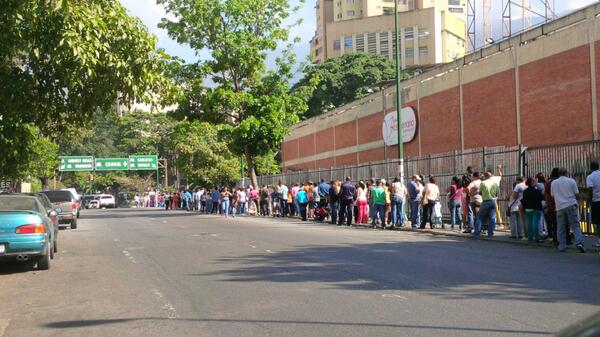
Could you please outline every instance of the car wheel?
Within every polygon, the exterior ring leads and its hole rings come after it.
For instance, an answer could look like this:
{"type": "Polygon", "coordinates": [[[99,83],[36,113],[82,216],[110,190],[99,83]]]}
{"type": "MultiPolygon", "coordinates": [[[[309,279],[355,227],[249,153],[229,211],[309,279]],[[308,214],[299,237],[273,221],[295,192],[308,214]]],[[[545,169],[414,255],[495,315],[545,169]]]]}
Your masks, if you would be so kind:
{"type": "Polygon", "coordinates": [[[77,227],[77,219],[75,218],[71,221],[70,228],[72,229],[76,229],[77,227]]]}
{"type": "Polygon", "coordinates": [[[37,269],[40,270],[49,270],[50,268],[50,261],[52,252],[52,248],[50,247],[50,243],[48,243],[47,246],[47,251],[45,255],[40,257],[37,262],[37,269]]]}

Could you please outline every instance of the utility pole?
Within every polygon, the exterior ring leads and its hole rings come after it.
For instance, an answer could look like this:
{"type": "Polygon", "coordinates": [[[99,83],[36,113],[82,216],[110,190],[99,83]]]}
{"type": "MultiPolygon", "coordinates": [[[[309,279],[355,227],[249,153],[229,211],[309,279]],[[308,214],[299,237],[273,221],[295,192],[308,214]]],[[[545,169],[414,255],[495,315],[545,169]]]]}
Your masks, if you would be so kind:
{"type": "MultiPolygon", "coordinates": [[[[401,112],[402,107],[401,86],[401,81],[400,77],[401,73],[400,62],[400,44],[399,23],[398,4],[398,0],[394,0],[394,4],[395,26],[395,48],[396,86],[396,101],[397,119],[398,141],[398,156],[400,168],[400,179],[404,184],[404,163],[403,134],[401,112]]],[[[414,34],[418,37],[418,32],[414,34]]]]}

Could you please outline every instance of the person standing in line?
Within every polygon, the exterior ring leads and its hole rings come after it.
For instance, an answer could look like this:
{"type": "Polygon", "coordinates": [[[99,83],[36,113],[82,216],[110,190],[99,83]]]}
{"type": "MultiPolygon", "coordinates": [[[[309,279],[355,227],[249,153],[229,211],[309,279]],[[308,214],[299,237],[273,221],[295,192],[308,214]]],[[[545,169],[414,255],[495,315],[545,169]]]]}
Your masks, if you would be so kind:
{"type": "Polygon", "coordinates": [[[278,181],[278,185],[280,197],[280,215],[285,218],[288,214],[288,202],[287,204],[288,196],[288,187],[280,181],[278,181]]]}
{"type": "Polygon", "coordinates": [[[339,208],[339,193],[340,189],[339,186],[339,182],[332,180],[330,184],[330,190],[329,188],[328,198],[330,210],[331,220],[331,224],[337,224],[339,208]]]}
{"type": "Polygon", "coordinates": [[[243,187],[238,190],[239,201],[238,212],[241,215],[245,214],[246,210],[247,196],[247,194],[243,187]]]}
{"type": "Polygon", "coordinates": [[[482,198],[479,192],[479,189],[481,184],[480,173],[475,171],[473,174],[473,179],[467,188],[467,197],[469,200],[471,209],[472,217],[467,218],[467,228],[462,233],[472,233],[482,202],[482,198]]]}
{"type": "Polygon", "coordinates": [[[272,209],[271,213],[273,217],[280,217],[280,213],[281,197],[278,185],[273,185],[272,190],[270,194],[271,197],[272,209]]]}
{"type": "Polygon", "coordinates": [[[471,166],[468,166],[465,173],[461,179],[461,185],[463,189],[464,199],[464,203],[462,203],[463,208],[462,209],[464,215],[463,219],[465,219],[463,228],[460,229],[465,230],[470,222],[471,224],[471,228],[473,223],[474,219],[473,209],[471,203],[470,197],[468,191],[468,187],[473,180],[473,176],[474,172],[471,166]]]}
{"type": "Polygon", "coordinates": [[[319,188],[317,183],[313,183],[312,196],[313,196],[312,203],[312,220],[317,220],[317,216],[316,211],[321,204],[321,197],[319,193],[319,188]]]}
{"type": "Polygon", "coordinates": [[[326,206],[327,202],[327,197],[328,197],[331,186],[330,184],[325,181],[325,179],[321,179],[319,184],[318,187],[318,193],[320,198],[320,202],[319,206],[326,206]]]}
{"type": "Polygon", "coordinates": [[[172,209],[179,209],[179,194],[177,192],[173,192],[172,203],[172,209]]]}
{"type": "Polygon", "coordinates": [[[269,204],[268,206],[269,193],[268,189],[266,185],[263,185],[259,192],[260,200],[260,212],[261,216],[268,216],[269,214],[269,204]]]}
{"type": "Polygon", "coordinates": [[[590,165],[591,173],[587,176],[586,181],[586,185],[590,191],[589,196],[590,200],[591,216],[592,223],[596,228],[596,233],[599,237],[597,241],[594,246],[600,248],[600,164],[596,161],[592,161],[590,165]]]}
{"type": "Polygon", "coordinates": [[[298,183],[294,183],[292,186],[291,190],[292,196],[293,212],[295,216],[300,216],[300,208],[299,203],[297,199],[297,194],[300,188],[300,184],[298,183]]]}
{"type": "Polygon", "coordinates": [[[448,206],[449,206],[451,222],[451,229],[454,229],[455,225],[458,225],[459,229],[460,229],[462,222],[462,210],[461,212],[462,200],[463,188],[460,180],[456,175],[452,179],[451,184],[447,191],[449,194],[448,206]]]}
{"type": "Polygon", "coordinates": [[[528,188],[525,177],[519,177],[516,184],[513,189],[509,201],[510,211],[510,224],[511,234],[510,238],[515,239],[522,239],[524,236],[524,225],[522,220],[523,216],[521,212],[522,207],[520,207],[523,196],[523,192],[528,188]]]}
{"type": "Polygon", "coordinates": [[[554,198],[556,204],[557,218],[557,226],[559,246],[559,251],[562,252],[566,251],[568,231],[567,233],[567,225],[570,225],[574,235],[576,246],[582,254],[586,252],[583,242],[583,235],[580,228],[578,204],[577,200],[579,196],[579,191],[576,183],[574,179],[567,177],[568,171],[564,168],[559,168],[559,178],[553,181],[551,185],[551,194],[554,198]]]}
{"type": "Polygon", "coordinates": [[[431,176],[429,179],[427,184],[425,184],[423,193],[422,202],[423,207],[422,212],[423,212],[420,229],[425,229],[426,224],[428,221],[432,230],[434,227],[433,218],[432,220],[433,209],[440,195],[439,187],[437,186],[435,177],[431,176]]]}
{"type": "Polygon", "coordinates": [[[367,191],[368,209],[368,213],[371,219],[375,218],[374,217],[374,208],[373,204],[372,195],[371,193],[373,189],[377,187],[376,182],[374,178],[372,178],[368,181],[367,186],[367,191]]]}
{"type": "MultiPolygon", "coordinates": [[[[546,203],[545,198],[542,202],[542,216],[540,220],[539,233],[541,240],[544,240],[549,237],[550,232],[549,231],[547,222],[545,221],[546,203]]],[[[535,178],[537,182],[536,187],[544,196],[546,180],[544,173],[537,173],[535,178]]]]}
{"type": "Polygon", "coordinates": [[[372,228],[377,228],[380,223],[381,229],[385,229],[385,200],[386,196],[382,181],[379,181],[375,187],[371,189],[371,195],[373,207],[372,216],[372,228]]]}
{"type": "Polygon", "coordinates": [[[308,199],[306,191],[302,188],[298,189],[297,196],[297,200],[299,207],[299,213],[301,217],[302,221],[307,221],[307,211],[308,199]]]}
{"type": "Polygon", "coordinates": [[[368,206],[367,195],[367,189],[365,184],[362,180],[359,184],[359,188],[356,191],[356,202],[358,206],[358,211],[357,224],[368,224],[369,220],[367,210],[368,206]]]}
{"type": "Polygon", "coordinates": [[[404,223],[404,213],[403,208],[407,195],[407,189],[397,176],[393,182],[391,187],[392,195],[392,201],[391,199],[392,207],[392,218],[394,227],[403,227],[404,223]]]}
{"type": "Polygon", "coordinates": [[[385,180],[386,179],[381,179],[382,186],[384,190],[385,194],[385,203],[384,224],[383,222],[384,228],[386,228],[391,225],[392,221],[391,206],[391,188],[390,183],[385,180]]]}
{"type": "Polygon", "coordinates": [[[230,200],[231,205],[230,206],[230,213],[234,219],[236,214],[239,202],[239,197],[238,190],[235,188],[234,187],[231,191],[230,200]]]}
{"type": "Polygon", "coordinates": [[[474,236],[480,236],[482,224],[484,220],[488,219],[488,237],[493,237],[496,224],[496,216],[497,202],[499,191],[499,186],[502,175],[502,169],[501,165],[498,165],[498,176],[495,176],[491,170],[486,171],[484,176],[485,178],[481,183],[479,188],[482,201],[480,209],[476,220],[474,236]]]}
{"type": "Polygon", "coordinates": [[[220,195],[219,191],[217,187],[216,186],[213,190],[212,197],[212,203],[213,213],[217,213],[216,214],[220,213],[220,195]]]}
{"type": "Polygon", "coordinates": [[[222,213],[226,218],[229,216],[230,206],[230,200],[231,194],[228,189],[227,187],[224,187],[221,193],[221,203],[222,213]]]}
{"type": "Polygon", "coordinates": [[[412,179],[407,188],[409,201],[411,221],[411,228],[415,229],[420,226],[422,210],[421,207],[421,201],[423,189],[423,185],[421,183],[421,177],[418,175],[413,175],[412,179]]]}
{"type": "Polygon", "coordinates": [[[168,211],[171,205],[171,196],[169,192],[165,192],[165,210],[167,210],[168,211]]]}
{"type": "Polygon", "coordinates": [[[542,216],[543,208],[542,202],[544,199],[542,192],[537,187],[537,180],[530,176],[526,181],[527,189],[523,192],[523,196],[521,200],[522,207],[525,215],[526,230],[528,241],[542,242],[539,229],[540,220],[542,216]]]}
{"type": "Polygon", "coordinates": [[[347,177],[344,183],[342,184],[339,196],[340,203],[340,207],[338,217],[338,226],[342,226],[345,220],[348,227],[352,225],[352,212],[355,195],[355,188],[353,183],[351,177],[347,177]]]}

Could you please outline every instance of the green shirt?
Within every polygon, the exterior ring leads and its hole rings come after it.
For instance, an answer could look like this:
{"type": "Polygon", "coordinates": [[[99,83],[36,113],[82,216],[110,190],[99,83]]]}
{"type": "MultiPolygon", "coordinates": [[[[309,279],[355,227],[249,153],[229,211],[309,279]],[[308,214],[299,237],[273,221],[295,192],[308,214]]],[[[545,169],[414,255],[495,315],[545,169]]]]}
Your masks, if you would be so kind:
{"type": "Polygon", "coordinates": [[[375,187],[377,188],[372,189],[371,193],[372,199],[374,204],[381,205],[385,205],[385,198],[386,196],[385,191],[384,189],[380,187],[375,187]]]}
{"type": "Polygon", "coordinates": [[[480,192],[482,196],[483,201],[495,200],[498,198],[499,186],[496,180],[492,179],[488,179],[483,181],[482,180],[480,187],[480,192]]]}

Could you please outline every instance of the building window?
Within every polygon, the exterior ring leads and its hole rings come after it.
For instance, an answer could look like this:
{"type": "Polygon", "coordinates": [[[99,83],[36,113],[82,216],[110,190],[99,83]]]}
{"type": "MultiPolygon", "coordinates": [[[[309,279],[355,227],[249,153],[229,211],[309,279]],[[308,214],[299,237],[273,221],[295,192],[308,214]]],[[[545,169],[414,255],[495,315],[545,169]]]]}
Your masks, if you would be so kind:
{"type": "Polygon", "coordinates": [[[353,40],[350,36],[349,38],[345,38],[344,41],[344,46],[347,48],[352,48],[353,46],[353,40]]]}
{"type": "Polygon", "coordinates": [[[449,10],[452,14],[453,13],[463,14],[464,12],[463,8],[449,8],[449,10]]]}
{"type": "Polygon", "coordinates": [[[422,46],[424,47],[419,47],[419,56],[422,57],[426,57],[428,54],[428,47],[426,46],[422,46]]]}
{"type": "Polygon", "coordinates": [[[414,49],[412,48],[406,48],[405,50],[406,58],[413,58],[414,56],[414,49]]]}
{"type": "Polygon", "coordinates": [[[348,10],[347,12],[347,16],[352,17],[355,15],[355,11],[353,10],[348,10]]]}
{"type": "Polygon", "coordinates": [[[333,49],[336,50],[340,50],[341,48],[340,40],[334,40],[333,43],[333,49]]]}
{"type": "Polygon", "coordinates": [[[340,13],[338,13],[337,16],[338,19],[341,19],[342,18],[342,14],[340,13]]]}
{"type": "Polygon", "coordinates": [[[419,39],[424,39],[429,38],[427,37],[431,34],[424,28],[419,28],[419,39]]]}
{"type": "Polygon", "coordinates": [[[364,40],[364,35],[362,34],[356,36],[356,51],[359,52],[363,52],[365,51],[364,40]]]}
{"type": "Polygon", "coordinates": [[[405,28],[405,39],[408,40],[413,40],[414,38],[414,31],[412,27],[408,27],[410,28],[405,28]]]}
{"type": "Polygon", "coordinates": [[[459,6],[461,5],[460,0],[448,0],[448,5],[453,6],[459,6]]]}
{"type": "Polygon", "coordinates": [[[342,2],[340,1],[337,2],[337,7],[341,7],[342,2]]]}
{"type": "Polygon", "coordinates": [[[377,52],[376,37],[376,33],[368,33],[367,38],[368,38],[367,45],[367,52],[370,54],[376,54],[377,52]]]}

